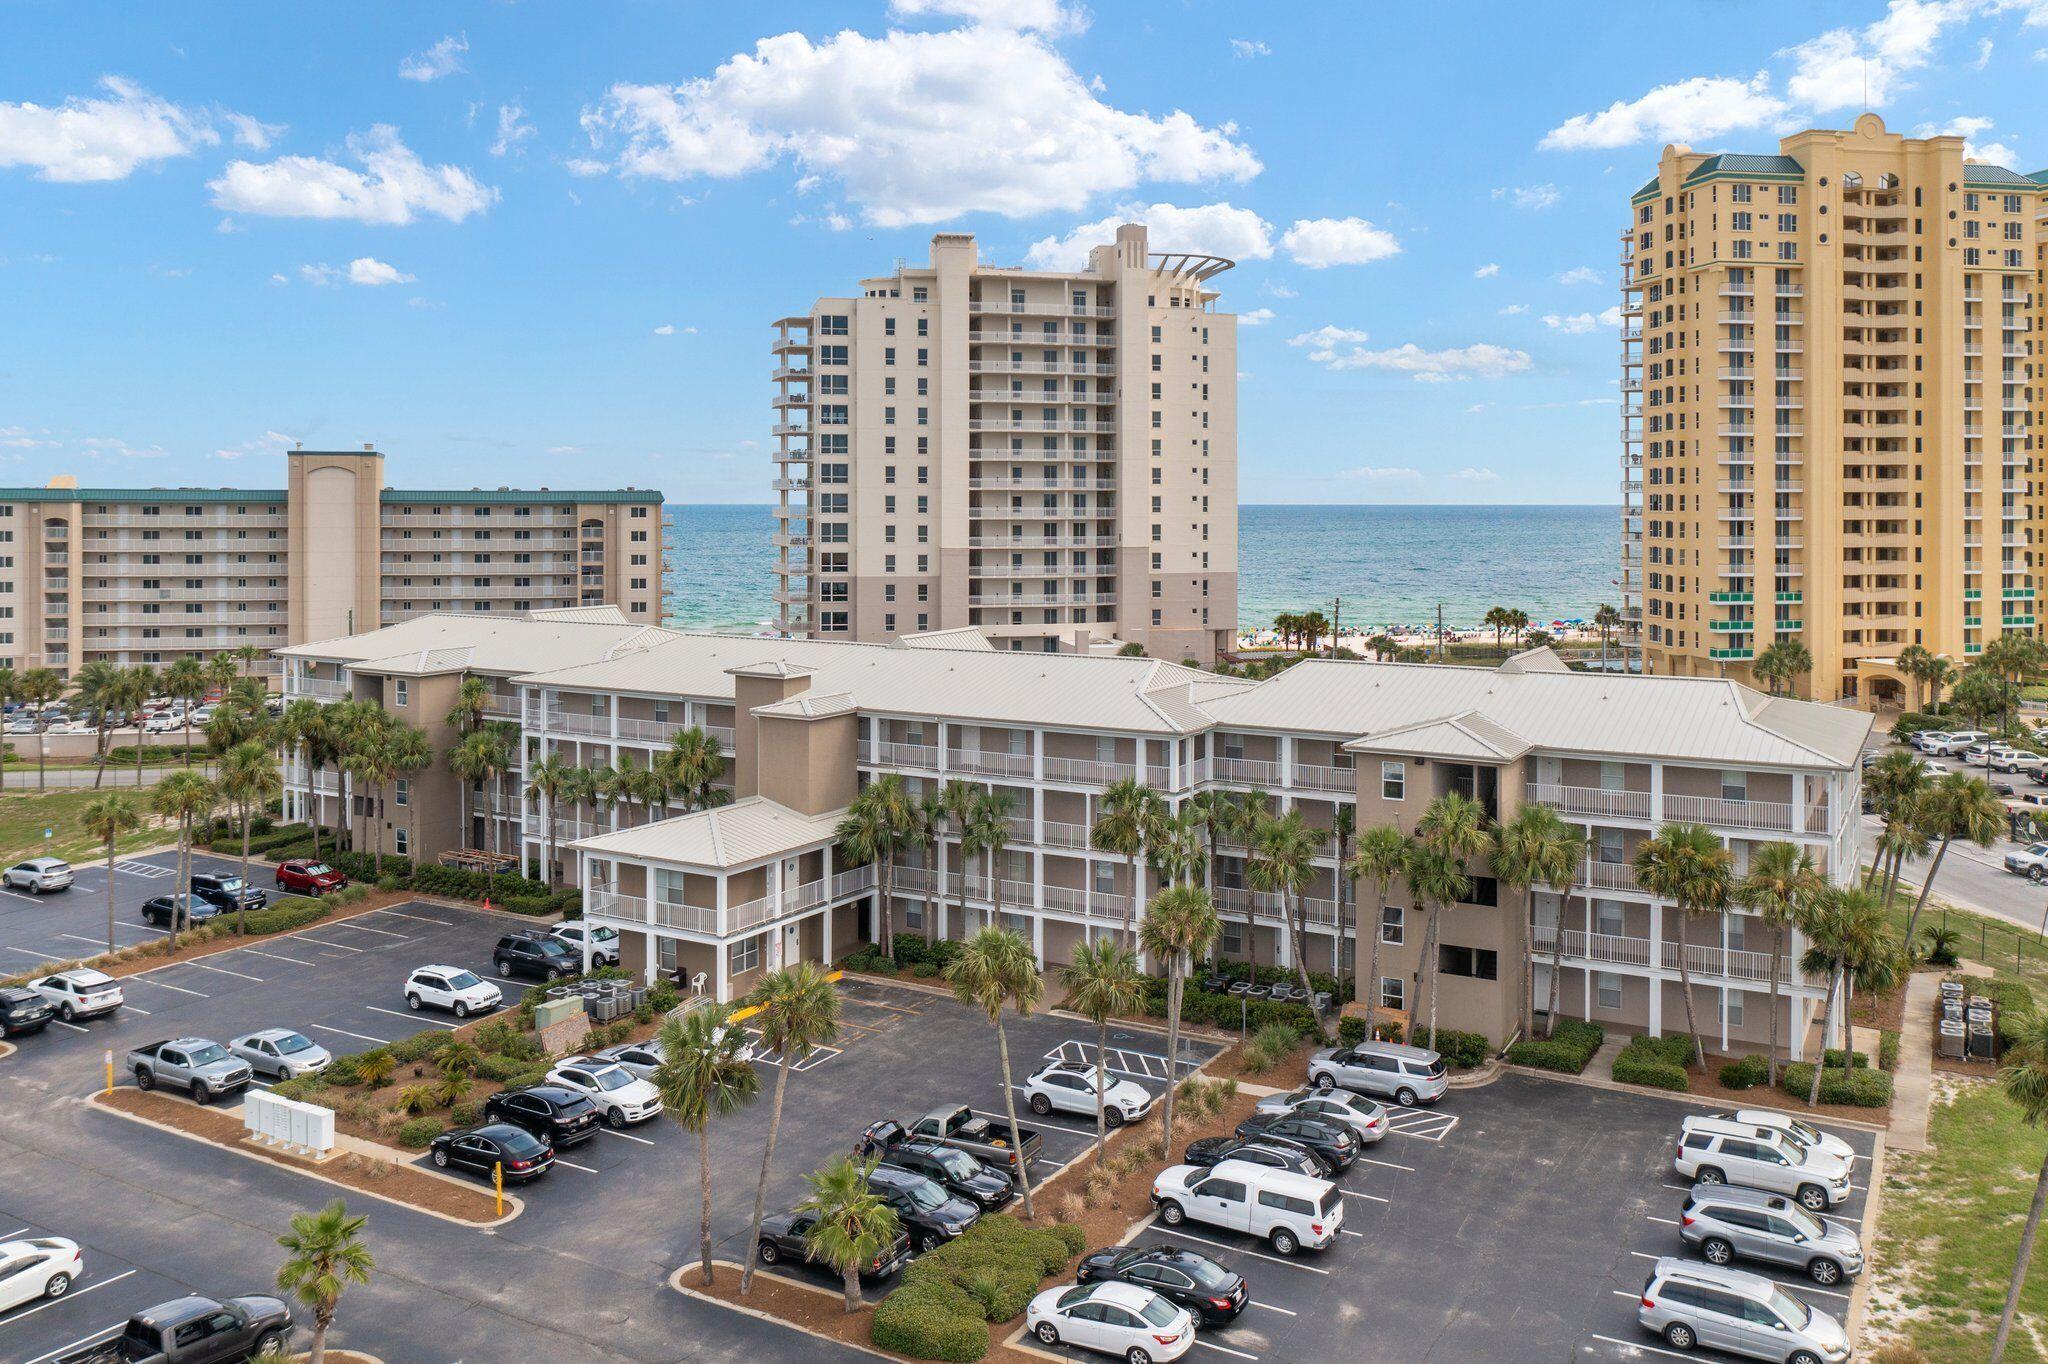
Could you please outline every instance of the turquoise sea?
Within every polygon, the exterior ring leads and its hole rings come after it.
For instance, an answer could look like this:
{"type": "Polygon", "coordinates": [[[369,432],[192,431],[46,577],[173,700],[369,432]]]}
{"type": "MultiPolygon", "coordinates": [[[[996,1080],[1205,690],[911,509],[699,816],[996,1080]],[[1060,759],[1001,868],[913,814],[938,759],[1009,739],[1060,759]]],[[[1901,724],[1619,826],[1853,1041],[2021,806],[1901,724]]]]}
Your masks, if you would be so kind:
{"type": "MultiPolygon", "coordinates": [[[[1278,611],[1332,610],[1332,599],[1342,596],[1345,625],[1426,624],[1441,603],[1446,624],[1472,626],[1495,604],[1522,608],[1535,622],[1588,617],[1601,601],[1616,601],[1619,517],[1614,506],[1315,506],[1249,505],[1240,508],[1240,622],[1247,627],[1266,624],[1278,611]]],[[[672,571],[666,580],[670,624],[697,629],[755,630],[773,618],[769,507],[765,505],[669,505],[665,525],[672,571]]]]}

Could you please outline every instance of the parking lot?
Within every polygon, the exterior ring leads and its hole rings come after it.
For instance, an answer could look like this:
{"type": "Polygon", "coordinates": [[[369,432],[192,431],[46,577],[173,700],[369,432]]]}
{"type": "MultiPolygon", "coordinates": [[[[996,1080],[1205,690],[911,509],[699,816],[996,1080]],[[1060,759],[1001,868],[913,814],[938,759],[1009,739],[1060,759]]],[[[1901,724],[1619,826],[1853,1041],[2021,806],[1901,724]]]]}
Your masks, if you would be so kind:
{"type": "MultiPolygon", "coordinates": [[[[1677,1211],[1686,1189],[1670,1167],[1674,1135],[1684,1116],[1701,1109],[1669,1100],[1512,1075],[1476,1090],[1452,1091],[1428,1116],[1396,1109],[1392,1132],[1343,1176],[1344,1234],[1327,1250],[1283,1260],[1262,1241],[1190,1221],[1176,1230],[1152,1221],[1131,1240],[1136,1245],[1173,1245],[1208,1255],[1248,1279],[1250,1304],[1229,1327],[1201,1332],[1192,1357],[1293,1363],[1305,1359],[1512,1361],[1638,1361],[1676,1355],[1636,1323],[1636,1303],[1656,1257],[1698,1258],[1677,1239],[1677,1211]]],[[[1794,1295],[1838,1318],[1847,1314],[1847,1284],[1826,1292],[1793,1275],[1769,1273],[1794,1295]]],[[[1860,1180],[1851,1200],[1828,1215],[1860,1227],[1865,1196],[1860,1180]]],[[[1867,1161],[1871,1135],[1844,1131],[1867,1161]]],[[[1691,1359],[1733,1358],[1701,1349],[1691,1359]]]]}
{"type": "MultiPolygon", "coordinates": [[[[166,930],[143,923],[140,907],[152,897],[176,892],[176,852],[160,851],[145,856],[116,858],[111,871],[104,860],[74,864],[74,884],[68,889],[39,896],[17,889],[0,889],[0,976],[35,968],[36,963],[88,957],[105,950],[107,941],[107,888],[110,877],[114,883],[116,946],[127,947],[164,936],[166,930]]],[[[239,874],[239,859],[196,850],[193,856],[194,872],[239,874]]],[[[276,898],[268,865],[251,861],[252,882],[276,898]]]]}

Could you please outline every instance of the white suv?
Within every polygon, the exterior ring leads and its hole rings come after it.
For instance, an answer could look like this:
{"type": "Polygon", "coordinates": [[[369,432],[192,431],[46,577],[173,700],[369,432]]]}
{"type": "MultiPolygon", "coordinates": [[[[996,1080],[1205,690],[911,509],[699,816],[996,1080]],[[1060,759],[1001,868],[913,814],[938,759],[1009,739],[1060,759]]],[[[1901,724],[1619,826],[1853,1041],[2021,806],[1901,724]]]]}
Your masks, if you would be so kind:
{"type": "Polygon", "coordinates": [[[659,1092],[651,1082],[636,1077],[621,1065],[598,1057],[571,1056],[557,1063],[546,1077],[547,1082],[565,1087],[583,1095],[596,1105],[610,1126],[617,1129],[658,1116],[664,1110],[659,1092]]]}
{"type": "Polygon", "coordinates": [[[1276,1253],[1289,1257],[1303,1247],[1320,1250],[1333,1242],[1342,1230],[1342,1194],[1332,1182],[1228,1158],[1211,1168],[1180,1164],[1166,1169],[1155,1180],[1150,1194],[1163,1224],[1174,1228],[1189,1219],[1227,1228],[1269,1241],[1276,1253]]]}
{"type": "Polygon", "coordinates": [[[1971,730],[1945,732],[1930,739],[1923,745],[1924,750],[1930,753],[1954,756],[1964,753],[1973,746],[1984,743],[1992,737],[1986,732],[1971,730]]]}
{"type": "MultiPolygon", "coordinates": [[[[1031,1110],[1042,1116],[1057,1110],[1093,1119],[1097,1108],[1098,1070],[1091,1064],[1061,1061],[1048,1064],[1029,1077],[1021,1086],[1031,1110]]],[[[1155,1096],[1134,1082],[1101,1072],[1104,1125],[1112,1128],[1142,1119],[1151,1109],[1155,1096]]]]}
{"type": "Polygon", "coordinates": [[[448,1010],[459,1018],[496,1009],[504,1002],[499,988],[464,968],[440,965],[431,965],[415,969],[405,985],[405,996],[408,1007],[416,1012],[426,1006],[448,1010]]]}
{"type": "Polygon", "coordinates": [[[88,1018],[112,1013],[124,1004],[124,993],[114,978],[91,968],[81,967],[64,971],[29,982],[28,988],[53,1005],[60,1020],[69,1023],[81,1018],[88,1018]]]}
{"type": "Polygon", "coordinates": [[[1700,1184],[1727,1184],[1760,1189],[1793,1197],[1811,1212],[1821,1212],[1846,1200],[1851,1192],[1852,1169],[1850,1163],[1823,1150],[1804,1148],[1773,1127],[1690,1115],[1684,1121],[1673,1165],[1679,1174],[1700,1184]]]}
{"type": "Polygon", "coordinates": [[[581,921],[570,921],[553,928],[551,935],[580,952],[584,950],[588,940],[588,961],[593,968],[617,965],[620,959],[619,935],[616,929],[603,925],[593,926],[581,921]]]}
{"type": "Polygon", "coordinates": [[[67,889],[73,883],[73,870],[68,863],[56,858],[40,857],[26,860],[8,867],[0,878],[8,889],[24,889],[36,894],[67,889]]]}
{"type": "Polygon", "coordinates": [[[1988,767],[1996,772],[2038,774],[2048,769],[2048,761],[2039,754],[2030,751],[2007,746],[1994,749],[1988,767]]]}

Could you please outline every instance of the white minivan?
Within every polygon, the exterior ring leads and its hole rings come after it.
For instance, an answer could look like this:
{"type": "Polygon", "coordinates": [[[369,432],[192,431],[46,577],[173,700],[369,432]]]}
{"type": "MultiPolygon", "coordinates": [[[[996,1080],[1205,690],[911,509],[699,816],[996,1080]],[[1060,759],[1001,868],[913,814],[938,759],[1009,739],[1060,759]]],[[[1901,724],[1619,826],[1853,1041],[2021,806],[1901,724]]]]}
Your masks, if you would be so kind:
{"type": "Polygon", "coordinates": [[[1155,1180],[1150,1194],[1163,1224],[1173,1228],[1190,1219],[1242,1232],[1268,1241],[1276,1253],[1289,1257],[1302,1248],[1323,1249],[1341,1233],[1343,1212],[1341,1192],[1329,1181],[1227,1158],[1213,1167],[1178,1165],[1166,1169],[1155,1180]]]}

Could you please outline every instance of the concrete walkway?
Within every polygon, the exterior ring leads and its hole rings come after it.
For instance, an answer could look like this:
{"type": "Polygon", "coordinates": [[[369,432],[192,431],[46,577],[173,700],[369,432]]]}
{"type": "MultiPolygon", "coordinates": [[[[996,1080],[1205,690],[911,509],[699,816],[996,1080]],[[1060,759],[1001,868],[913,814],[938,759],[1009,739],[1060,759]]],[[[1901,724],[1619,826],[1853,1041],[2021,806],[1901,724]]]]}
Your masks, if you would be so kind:
{"type": "Polygon", "coordinates": [[[1606,1035],[1602,1045],[1588,1062],[1583,1074],[1605,1079],[1611,1077],[1613,1063],[1631,1039],[1631,1035],[1614,1032],[1606,1035]]]}
{"type": "Polygon", "coordinates": [[[1900,1056],[1893,1078],[1894,1094],[1889,1144],[1900,1151],[1921,1152],[1929,1149],[1928,1135],[1931,1101],[1931,1083],[1935,1022],[1942,973],[1925,971],[1914,973],[1909,979],[1902,1017],[1900,1056]]]}

